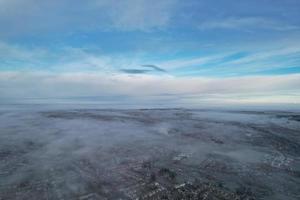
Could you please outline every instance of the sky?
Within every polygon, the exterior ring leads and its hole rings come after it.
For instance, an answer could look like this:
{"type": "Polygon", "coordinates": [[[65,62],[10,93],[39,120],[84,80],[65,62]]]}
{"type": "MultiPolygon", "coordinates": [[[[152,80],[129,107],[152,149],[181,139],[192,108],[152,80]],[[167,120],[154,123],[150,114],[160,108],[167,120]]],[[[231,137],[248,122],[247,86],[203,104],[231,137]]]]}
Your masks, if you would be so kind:
{"type": "Polygon", "coordinates": [[[83,1],[65,0],[0,0],[0,103],[17,102],[97,103],[105,105],[146,105],[168,106],[243,105],[280,105],[285,104],[300,105],[300,0],[185,0],[87,0],[83,1]]]}

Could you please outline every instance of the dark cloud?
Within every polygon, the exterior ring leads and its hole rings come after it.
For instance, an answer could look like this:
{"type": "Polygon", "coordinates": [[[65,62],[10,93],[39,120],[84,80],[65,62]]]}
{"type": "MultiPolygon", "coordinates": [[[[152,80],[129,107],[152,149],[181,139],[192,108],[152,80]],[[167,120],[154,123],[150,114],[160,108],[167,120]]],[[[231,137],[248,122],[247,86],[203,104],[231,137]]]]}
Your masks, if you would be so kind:
{"type": "Polygon", "coordinates": [[[155,65],[147,64],[145,65],[141,65],[141,67],[145,68],[149,68],[147,69],[121,69],[120,71],[125,73],[132,74],[143,74],[151,72],[162,72],[166,73],[167,71],[155,65]]]}
{"type": "Polygon", "coordinates": [[[145,65],[140,65],[143,67],[150,68],[157,71],[162,72],[167,72],[167,71],[155,65],[147,64],[145,65]]]}
{"type": "Polygon", "coordinates": [[[132,74],[144,74],[149,72],[152,70],[147,70],[133,69],[121,69],[120,71],[125,73],[132,74]]]}

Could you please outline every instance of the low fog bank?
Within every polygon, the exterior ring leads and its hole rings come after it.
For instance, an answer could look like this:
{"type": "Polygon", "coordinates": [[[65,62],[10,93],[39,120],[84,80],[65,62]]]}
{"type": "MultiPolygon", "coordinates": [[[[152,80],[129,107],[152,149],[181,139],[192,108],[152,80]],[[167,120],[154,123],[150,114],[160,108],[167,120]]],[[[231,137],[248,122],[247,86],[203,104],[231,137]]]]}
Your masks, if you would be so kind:
{"type": "Polygon", "coordinates": [[[246,110],[230,109],[93,109],[91,107],[55,106],[20,105],[0,108],[0,199],[147,199],[200,199],[205,197],[209,199],[298,199],[300,194],[300,112],[251,109],[246,110]]]}
{"type": "Polygon", "coordinates": [[[142,109],[179,109],[198,110],[223,111],[258,111],[263,112],[267,111],[292,112],[300,112],[300,104],[294,103],[296,104],[276,103],[260,104],[256,103],[252,104],[232,103],[228,104],[206,103],[195,104],[189,103],[183,103],[163,102],[158,103],[156,102],[151,102],[147,103],[143,102],[137,103],[138,102],[132,103],[109,102],[95,101],[81,101],[83,100],[75,101],[68,101],[70,100],[63,101],[55,99],[47,99],[41,100],[39,99],[35,100],[29,99],[25,102],[23,98],[22,100],[10,100],[2,102],[0,100],[0,111],[32,111],[59,110],[82,109],[92,109],[111,110],[142,109]]]}

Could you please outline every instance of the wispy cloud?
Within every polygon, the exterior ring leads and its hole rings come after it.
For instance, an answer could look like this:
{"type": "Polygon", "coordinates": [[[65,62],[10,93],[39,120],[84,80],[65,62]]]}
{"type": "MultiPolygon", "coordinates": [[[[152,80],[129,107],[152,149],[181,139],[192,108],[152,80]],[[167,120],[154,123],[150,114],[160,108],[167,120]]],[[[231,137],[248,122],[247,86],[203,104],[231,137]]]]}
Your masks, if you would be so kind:
{"type": "MultiPolygon", "coordinates": [[[[173,59],[162,59],[158,61],[149,60],[143,55],[132,56],[125,53],[118,55],[103,54],[101,51],[97,52],[88,51],[83,48],[77,48],[63,47],[59,48],[54,51],[46,48],[30,48],[17,45],[10,45],[6,43],[0,43],[0,69],[5,70],[17,69],[24,71],[45,71],[58,73],[63,72],[89,72],[113,74],[125,73],[130,74],[151,74],[159,76],[166,74],[176,76],[235,76],[264,73],[269,72],[272,74],[270,70],[281,70],[295,68],[299,67],[299,58],[300,54],[299,41],[296,39],[287,42],[279,41],[269,44],[239,47],[224,51],[225,53],[220,52],[190,57],[179,56],[173,59]],[[143,63],[150,63],[154,62],[157,64],[140,64],[143,63]]],[[[298,73],[294,69],[292,73],[298,73]]]]}
{"type": "Polygon", "coordinates": [[[137,58],[131,57],[129,60],[126,55],[112,55],[86,51],[84,48],[61,47],[54,50],[46,48],[35,48],[23,46],[16,45],[12,45],[7,43],[0,42],[0,70],[8,70],[15,69],[23,71],[38,71],[47,72],[51,71],[56,73],[63,72],[82,72],[91,71],[105,73],[117,73],[120,68],[132,67],[133,66],[138,66],[141,61],[137,58]]]}
{"type": "Polygon", "coordinates": [[[96,0],[95,3],[98,8],[106,13],[112,23],[112,27],[123,30],[149,30],[153,28],[160,28],[168,25],[174,11],[176,0],[170,0],[160,1],[156,0],[152,1],[142,0],[128,0],[122,1],[100,0],[96,0]]]}
{"type": "Polygon", "coordinates": [[[26,61],[33,60],[39,58],[44,58],[48,53],[45,49],[41,48],[32,48],[28,49],[21,46],[20,45],[10,44],[0,41],[0,59],[11,59],[22,60],[26,61]]]}
{"type": "Polygon", "coordinates": [[[199,25],[199,28],[203,30],[212,29],[227,29],[246,30],[253,30],[262,29],[278,31],[284,31],[299,30],[300,28],[299,26],[285,23],[277,20],[260,17],[230,17],[232,18],[227,18],[223,19],[207,21],[204,22],[199,25]]]}
{"type": "Polygon", "coordinates": [[[150,31],[153,29],[160,29],[168,26],[171,18],[175,11],[174,8],[176,0],[166,0],[162,1],[156,0],[152,1],[142,0],[125,0],[121,1],[113,0],[90,0],[83,2],[75,2],[71,0],[57,0],[47,1],[25,0],[0,0],[0,26],[7,28],[1,30],[0,36],[13,36],[17,34],[35,35],[35,34],[48,32],[64,32],[68,33],[76,31],[87,31],[96,30],[105,31],[109,30],[126,31],[150,31]]]}
{"type": "Polygon", "coordinates": [[[184,58],[169,60],[161,62],[160,65],[161,66],[165,69],[167,69],[169,70],[181,68],[195,66],[200,66],[204,64],[206,64],[210,62],[214,62],[218,60],[223,59],[226,55],[230,55],[230,53],[223,53],[225,54],[212,55],[208,55],[195,57],[189,58],[184,58]]]}
{"type": "MultiPolygon", "coordinates": [[[[177,59],[168,60],[157,63],[165,69],[168,69],[171,74],[182,76],[241,76],[258,74],[273,70],[280,70],[283,74],[285,69],[293,68],[298,69],[298,73],[300,73],[299,59],[300,57],[299,38],[290,38],[287,40],[278,40],[271,43],[258,43],[254,42],[250,45],[236,46],[233,45],[232,48],[226,48],[221,52],[194,57],[181,57],[177,59]]],[[[292,72],[297,73],[297,69],[292,72]]]]}

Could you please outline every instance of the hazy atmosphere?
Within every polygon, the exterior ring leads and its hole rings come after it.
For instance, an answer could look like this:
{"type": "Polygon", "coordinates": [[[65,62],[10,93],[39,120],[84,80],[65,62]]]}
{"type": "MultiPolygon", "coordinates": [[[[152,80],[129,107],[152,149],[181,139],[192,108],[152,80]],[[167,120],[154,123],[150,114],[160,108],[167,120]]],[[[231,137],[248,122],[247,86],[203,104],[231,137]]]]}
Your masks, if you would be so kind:
{"type": "Polygon", "coordinates": [[[0,0],[0,200],[162,200],[298,200],[300,196],[300,13],[300,0],[87,0],[83,1],[65,0],[0,0]]]}

